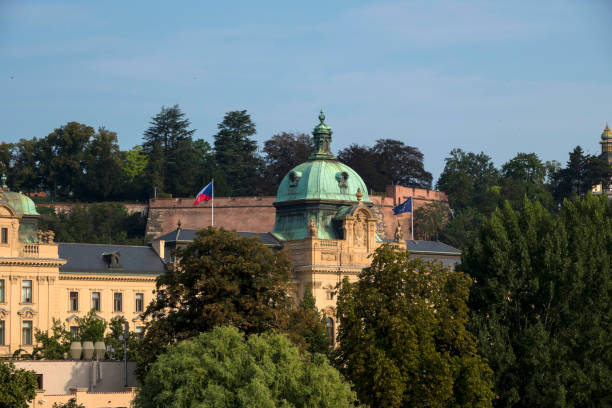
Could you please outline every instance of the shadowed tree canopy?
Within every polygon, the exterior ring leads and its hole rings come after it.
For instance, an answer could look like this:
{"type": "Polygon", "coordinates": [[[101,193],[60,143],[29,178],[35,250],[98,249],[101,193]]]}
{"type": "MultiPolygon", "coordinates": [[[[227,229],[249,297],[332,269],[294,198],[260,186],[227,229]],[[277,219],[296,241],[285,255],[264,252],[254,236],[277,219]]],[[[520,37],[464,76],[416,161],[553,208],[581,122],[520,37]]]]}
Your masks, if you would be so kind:
{"type": "Polygon", "coordinates": [[[274,252],[267,248],[257,239],[237,236],[235,232],[210,227],[199,232],[192,243],[177,253],[179,263],[157,279],[157,298],[147,308],[144,316],[153,318],[147,326],[142,355],[145,361],[139,370],[141,374],[146,372],[146,366],[170,343],[197,335],[218,326],[231,325],[248,334],[277,329],[286,329],[291,309],[291,299],[287,296],[290,268],[290,261],[284,251],[274,252]]]}
{"type": "Polygon", "coordinates": [[[246,337],[234,327],[220,327],[172,346],[151,366],[135,402],[137,408],[195,407],[280,408],[308,408],[312,407],[349,408],[355,406],[355,397],[349,386],[323,355],[302,354],[284,335],[268,333],[246,337]]]}
{"type": "Polygon", "coordinates": [[[606,198],[594,198],[589,193],[584,200],[564,201],[560,215],[552,215],[539,204],[526,199],[520,209],[514,210],[509,203],[486,218],[477,237],[465,251],[460,268],[474,279],[469,304],[472,314],[470,326],[479,339],[479,351],[487,358],[495,374],[496,407],[565,407],[610,406],[612,401],[609,390],[612,382],[612,352],[610,347],[612,312],[612,207],[606,198]]]}
{"type": "Polygon", "coordinates": [[[9,362],[0,361],[0,407],[25,408],[29,406],[28,401],[33,400],[36,395],[37,383],[37,377],[35,372],[21,369],[16,369],[13,363],[9,362]]]}
{"type": "Polygon", "coordinates": [[[307,160],[313,149],[313,144],[312,139],[309,135],[302,133],[296,134],[283,132],[275,135],[265,142],[263,150],[265,167],[263,183],[264,190],[264,194],[271,195],[275,195],[278,187],[282,179],[291,169],[307,160]]]}
{"type": "Polygon", "coordinates": [[[376,191],[385,191],[386,185],[397,185],[412,186],[422,188],[431,188],[432,175],[423,168],[423,155],[416,147],[408,146],[399,140],[389,139],[378,139],[373,147],[361,146],[354,144],[338,152],[338,159],[355,170],[364,180],[367,186],[376,191]]]}
{"type": "Polygon", "coordinates": [[[150,152],[156,143],[160,146],[165,156],[171,158],[181,141],[191,138],[195,130],[190,130],[190,121],[185,116],[178,104],[168,108],[162,106],[161,111],[151,119],[150,126],[143,134],[144,141],[143,146],[146,152],[150,152]]]}
{"type": "Polygon", "coordinates": [[[476,341],[465,327],[468,315],[467,302],[471,280],[461,272],[451,272],[439,263],[428,263],[418,259],[411,259],[406,251],[391,245],[383,245],[374,254],[371,266],[360,272],[358,281],[350,283],[345,278],[340,289],[337,303],[339,324],[337,366],[353,384],[359,399],[372,408],[415,407],[491,407],[492,391],[491,371],[484,360],[476,353],[476,341]]]}
{"type": "Polygon", "coordinates": [[[235,196],[255,195],[255,188],[258,184],[260,169],[262,165],[261,160],[257,154],[257,142],[251,138],[256,132],[256,127],[246,110],[226,112],[222,122],[218,124],[218,132],[214,137],[214,153],[219,173],[223,175],[227,184],[228,191],[219,193],[235,196]]]}

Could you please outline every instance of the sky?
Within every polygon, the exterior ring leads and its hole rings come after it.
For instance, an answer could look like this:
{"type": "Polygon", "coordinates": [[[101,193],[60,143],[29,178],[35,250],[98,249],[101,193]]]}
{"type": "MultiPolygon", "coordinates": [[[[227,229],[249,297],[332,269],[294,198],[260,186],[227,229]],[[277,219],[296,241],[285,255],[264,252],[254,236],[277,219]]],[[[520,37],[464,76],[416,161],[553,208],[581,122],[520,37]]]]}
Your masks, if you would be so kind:
{"type": "Polygon", "coordinates": [[[569,151],[579,144],[590,154],[600,153],[599,137],[607,121],[612,124],[612,0],[566,1],[346,1],[180,1],[48,1],[0,0],[0,141],[15,142],[22,138],[43,137],[71,120],[117,132],[122,150],[141,143],[143,133],[162,106],[179,105],[196,129],[195,138],[211,141],[227,111],[247,109],[256,124],[259,145],[278,132],[311,132],[322,107],[334,132],[332,147],[335,152],[351,144],[373,145],[378,138],[394,138],[423,151],[425,168],[437,178],[444,167],[444,160],[452,148],[488,153],[498,167],[519,152],[535,152],[543,160],[567,161],[569,151]]]}

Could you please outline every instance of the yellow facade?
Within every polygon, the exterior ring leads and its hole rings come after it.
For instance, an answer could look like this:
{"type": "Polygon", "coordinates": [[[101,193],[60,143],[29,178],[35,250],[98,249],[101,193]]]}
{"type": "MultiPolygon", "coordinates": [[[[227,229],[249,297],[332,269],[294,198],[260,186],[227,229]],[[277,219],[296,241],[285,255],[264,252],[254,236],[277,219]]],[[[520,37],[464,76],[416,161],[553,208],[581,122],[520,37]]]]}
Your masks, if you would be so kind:
{"type": "Polygon", "coordinates": [[[35,342],[34,334],[36,329],[46,331],[52,326],[53,318],[58,319],[68,327],[75,326],[74,318],[78,316],[83,317],[94,307],[93,293],[99,294],[99,307],[95,314],[106,321],[118,316],[126,317],[132,329],[140,329],[143,325],[140,314],[152,299],[156,278],[155,274],[90,273],[60,272],[60,267],[66,264],[66,260],[59,257],[57,244],[43,234],[38,243],[27,243],[19,241],[18,234],[21,217],[8,205],[0,204],[0,356],[9,356],[20,349],[25,353],[32,353],[35,342]],[[135,302],[139,296],[138,309],[135,302]]]}

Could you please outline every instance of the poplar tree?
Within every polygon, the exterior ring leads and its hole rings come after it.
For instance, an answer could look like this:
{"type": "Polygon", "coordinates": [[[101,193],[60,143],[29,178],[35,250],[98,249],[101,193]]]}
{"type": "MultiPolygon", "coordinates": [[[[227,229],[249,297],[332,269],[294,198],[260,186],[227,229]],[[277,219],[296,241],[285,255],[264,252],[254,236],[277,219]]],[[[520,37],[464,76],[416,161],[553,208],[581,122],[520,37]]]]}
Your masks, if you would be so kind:
{"type": "Polygon", "coordinates": [[[552,215],[539,204],[526,199],[520,209],[514,211],[508,203],[485,220],[477,238],[467,249],[462,259],[461,269],[474,279],[469,305],[472,311],[471,328],[478,338],[480,351],[488,360],[495,374],[495,405],[499,407],[566,407],[609,406],[612,402],[608,387],[612,382],[612,352],[610,348],[612,313],[612,281],[610,272],[612,249],[612,209],[606,197],[599,199],[589,195],[583,200],[563,203],[560,216],[552,215]]]}

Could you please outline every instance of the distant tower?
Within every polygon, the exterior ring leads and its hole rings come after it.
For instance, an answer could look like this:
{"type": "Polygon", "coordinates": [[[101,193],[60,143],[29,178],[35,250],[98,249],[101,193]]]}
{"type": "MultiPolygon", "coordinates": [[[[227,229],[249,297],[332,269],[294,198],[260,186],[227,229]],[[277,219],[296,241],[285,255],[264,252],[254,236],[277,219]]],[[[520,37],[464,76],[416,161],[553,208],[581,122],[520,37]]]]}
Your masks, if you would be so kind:
{"type": "Polygon", "coordinates": [[[612,164],[612,132],[607,123],[605,128],[601,135],[601,139],[602,139],[600,143],[602,147],[601,148],[602,153],[601,154],[601,158],[605,159],[612,164]]]}

